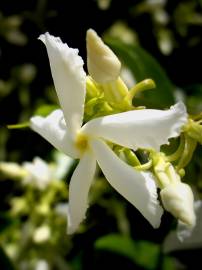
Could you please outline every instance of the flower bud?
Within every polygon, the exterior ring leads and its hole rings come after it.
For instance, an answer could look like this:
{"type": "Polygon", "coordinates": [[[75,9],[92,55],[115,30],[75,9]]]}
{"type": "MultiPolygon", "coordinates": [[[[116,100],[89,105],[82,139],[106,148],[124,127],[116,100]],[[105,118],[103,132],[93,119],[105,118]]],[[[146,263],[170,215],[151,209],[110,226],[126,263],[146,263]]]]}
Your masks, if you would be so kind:
{"type": "Polygon", "coordinates": [[[100,38],[94,30],[90,29],[87,32],[87,38],[86,36],[87,44],[87,61],[88,71],[91,77],[98,83],[103,84],[111,82],[117,80],[119,76],[121,67],[121,64],[117,57],[107,45],[105,45],[101,38],[100,38]]]}
{"type": "Polygon", "coordinates": [[[164,208],[174,216],[184,223],[191,227],[195,226],[196,219],[194,209],[194,201],[193,194],[191,189],[187,184],[179,182],[180,183],[171,184],[161,190],[160,194],[164,208]]]}

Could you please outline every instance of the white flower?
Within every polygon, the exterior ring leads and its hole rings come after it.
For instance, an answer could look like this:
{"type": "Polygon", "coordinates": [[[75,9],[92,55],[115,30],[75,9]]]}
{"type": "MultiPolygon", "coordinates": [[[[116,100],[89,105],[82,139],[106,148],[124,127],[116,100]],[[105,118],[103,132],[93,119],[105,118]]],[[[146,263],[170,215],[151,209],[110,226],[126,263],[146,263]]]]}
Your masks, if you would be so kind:
{"type": "Polygon", "coordinates": [[[22,166],[25,170],[26,170],[27,174],[24,178],[24,183],[27,184],[32,184],[42,190],[46,188],[49,183],[53,180],[53,171],[49,165],[39,157],[35,157],[33,160],[33,162],[24,162],[22,166]]]}
{"type": "Polygon", "coordinates": [[[81,159],[73,174],[70,184],[69,189],[68,229],[68,233],[73,233],[83,219],[88,205],[88,194],[91,183],[93,179],[96,167],[96,160],[99,165],[106,178],[113,187],[140,211],[147,220],[155,227],[159,226],[162,213],[162,209],[157,199],[157,192],[155,182],[151,173],[145,172],[139,172],[118,158],[108,145],[108,141],[136,150],[138,148],[152,148],[158,150],[162,144],[168,143],[168,139],[178,135],[181,127],[187,120],[184,104],[180,103],[165,111],[151,109],[132,111],[97,118],[90,121],[82,126],[86,88],[86,75],[83,69],[83,61],[78,55],[78,50],[70,48],[59,39],[47,33],[39,37],[46,46],[50,63],[52,75],[59,100],[62,110],[56,110],[46,117],[35,116],[31,120],[31,128],[42,136],[58,149],[71,157],[81,159]]]}

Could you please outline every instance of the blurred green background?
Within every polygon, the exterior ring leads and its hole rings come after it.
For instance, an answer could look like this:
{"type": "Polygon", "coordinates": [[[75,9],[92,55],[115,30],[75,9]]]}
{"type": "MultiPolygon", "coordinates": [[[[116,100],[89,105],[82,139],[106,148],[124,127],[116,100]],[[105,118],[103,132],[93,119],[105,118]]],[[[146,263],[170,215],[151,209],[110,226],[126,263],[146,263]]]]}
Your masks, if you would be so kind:
{"type": "MultiPolygon", "coordinates": [[[[124,66],[134,82],[151,77],[157,82],[157,89],[145,93],[136,100],[137,104],[160,108],[168,107],[181,98],[186,104],[190,113],[199,113],[202,109],[202,73],[201,69],[202,57],[202,0],[178,1],[154,0],[137,1],[127,0],[101,0],[71,1],[59,0],[55,1],[39,0],[20,1],[0,0],[0,162],[15,162],[21,169],[24,161],[32,161],[34,157],[38,156],[45,160],[49,166],[58,167],[61,162],[50,144],[28,129],[7,130],[7,125],[26,122],[38,110],[47,111],[57,104],[57,98],[54,89],[45,46],[37,39],[39,35],[47,31],[54,35],[59,36],[73,48],[78,48],[81,55],[86,62],[86,46],[85,41],[86,29],[94,28],[120,58],[124,66]]],[[[46,188],[41,190],[35,186],[22,184],[22,176],[0,171],[0,246],[0,269],[45,270],[116,269],[200,269],[193,266],[200,263],[201,248],[164,254],[163,249],[164,240],[170,230],[176,228],[176,221],[167,213],[163,216],[161,228],[155,231],[134,207],[129,204],[111,188],[99,172],[90,193],[91,206],[88,211],[86,220],[76,235],[70,237],[66,235],[66,217],[61,208],[67,201],[67,185],[76,163],[71,161],[61,179],[55,179],[46,188]],[[45,239],[38,239],[36,235],[40,228],[45,239]]],[[[186,171],[190,181],[200,193],[202,189],[201,149],[199,148],[196,156],[186,171]]]]}

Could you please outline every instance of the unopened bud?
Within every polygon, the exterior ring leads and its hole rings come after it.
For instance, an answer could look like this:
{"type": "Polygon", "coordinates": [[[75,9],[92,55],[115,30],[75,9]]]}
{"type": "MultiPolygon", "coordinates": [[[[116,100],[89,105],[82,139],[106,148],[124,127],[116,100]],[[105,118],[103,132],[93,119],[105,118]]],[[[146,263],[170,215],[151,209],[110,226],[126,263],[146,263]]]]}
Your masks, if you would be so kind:
{"type": "Polygon", "coordinates": [[[184,223],[191,227],[195,226],[196,218],[194,210],[194,199],[193,194],[191,189],[187,184],[179,182],[180,183],[171,184],[161,190],[160,194],[164,208],[174,216],[184,223]]]}
{"type": "Polygon", "coordinates": [[[121,67],[121,64],[117,57],[107,45],[105,45],[101,38],[100,38],[94,30],[90,29],[87,32],[87,38],[86,36],[87,46],[87,61],[88,71],[91,77],[98,83],[103,84],[111,82],[117,80],[119,76],[121,67]]]}

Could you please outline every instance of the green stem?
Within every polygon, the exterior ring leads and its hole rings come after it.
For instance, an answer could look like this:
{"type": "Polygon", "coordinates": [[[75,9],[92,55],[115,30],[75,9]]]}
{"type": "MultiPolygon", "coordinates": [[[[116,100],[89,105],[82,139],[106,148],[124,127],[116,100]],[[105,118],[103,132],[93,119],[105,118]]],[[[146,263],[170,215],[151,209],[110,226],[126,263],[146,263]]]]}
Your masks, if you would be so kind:
{"type": "Polygon", "coordinates": [[[176,151],[172,154],[168,156],[166,156],[166,161],[170,162],[178,160],[181,156],[183,152],[185,145],[185,139],[183,133],[180,138],[180,143],[176,151]]]}
{"type": "Polygon", "coordinates": [[[176,167],[177,170],[179,170],[187,166],[187,165],[190,161],[192,157],[194,151],[197,145],[197,142],[189,136],[187,135],[185,135],[185,143],[184,150],[178,163],[176,167]]]}
{"type": "Polygon", "coordinates": [[[134,166],[141,166],[141,164],[135,153],[129,149],[124,149],[124,151],[123,151],[127,160],[129,164],[129,165],[134,166]]]}
{"type": "Polygon", "coordinates": [[[136,166],[135,165],[135,169],[143,171],[141,170],[149,170],[152,166],[153,163],[152,160],[147,161],[149,162],[136,166]]]}
{"type": "Polygon", "coordinates": [[[7,125],[7,128],[10,129],[17,129],[26,128],[30,127],[30,122],[23,122],[25,123],[11,125],[7,125]]]}
{"type": "Polygon", "coordinates": [[[128,93],[127,98],[127,99],[132,100],[137,93],[140,92],[147,90],[148,90],[152,89],[156,87],[155,82],[151,79],[147,79],[145,80],[144,80],[135,85],[133,88],[132,87],[128,93]]]}

